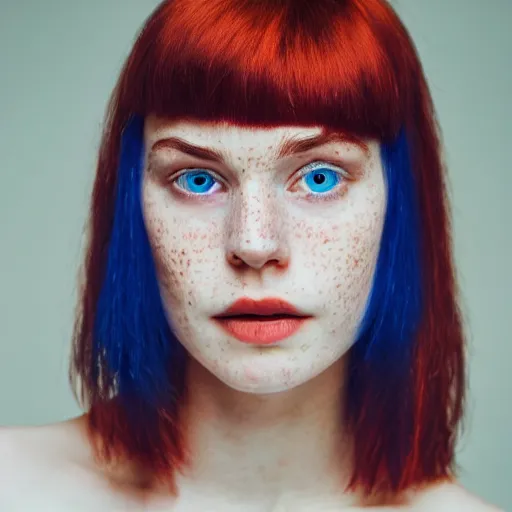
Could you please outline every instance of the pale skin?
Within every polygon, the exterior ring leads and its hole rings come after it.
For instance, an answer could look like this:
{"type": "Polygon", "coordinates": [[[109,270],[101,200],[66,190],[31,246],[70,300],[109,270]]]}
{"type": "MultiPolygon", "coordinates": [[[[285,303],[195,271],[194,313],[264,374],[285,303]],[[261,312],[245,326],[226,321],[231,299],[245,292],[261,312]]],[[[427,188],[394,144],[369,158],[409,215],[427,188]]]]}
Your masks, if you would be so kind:
{"type": "MultiPolygon", "coordinates": [[[[93,461],[84,433],[85,417],[45,427],[4,429],[0,434],[0,510],[10,511],[75,511],[108,510],[256,512],[362,510],[358,496],[343,492],[351,471],[350,439],[343,427],[341,393],[344,383],[345,355],[352,344],[369,295],[382,229],[387,197],[377,141],[365,141],[366,147],[340,138],[287,156],[279,153],[287,141],[319,136],[321,128],[289,126],[262,130],[223,125],[148,118],[145,128],[146,161],[142,195],[144,217],[157,268],[161,294],[171,325],[191,357],[188,375],[190,394],[184,414],[192,457],[191,468],[177,477],[179,496],[176,500],[160,487],[142,491],[139,485],[144,476],[139,469],[121,464],[115,471],[106,471],[93,461]],[[244,344],[223,332],[211,319],[240,296],[258,299],[271,296],[287,300],[312,318],[297,333],[277,344],[266,347],[244,344]],[[217,151],[216,161],[188,153],[175,139],[217,151]]],[[[409,493],[401,506],[372,508],[377,510],[446,511],[497,511],[453,483],[445,483],[409,493]]]]}

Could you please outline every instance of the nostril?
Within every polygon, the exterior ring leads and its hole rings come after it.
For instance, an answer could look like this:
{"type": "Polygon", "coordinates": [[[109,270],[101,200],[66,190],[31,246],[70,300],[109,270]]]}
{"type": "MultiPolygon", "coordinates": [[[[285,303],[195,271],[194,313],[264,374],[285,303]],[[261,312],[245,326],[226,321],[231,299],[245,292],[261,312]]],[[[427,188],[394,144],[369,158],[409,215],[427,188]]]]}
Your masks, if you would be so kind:
{"type": "Polygon", "coordinates": [[[234,253],[230,253],[232,254],[229,254],[228,259],[230,263],[236,266],[240,266],[244,263],[242,259],[234,253]]]}

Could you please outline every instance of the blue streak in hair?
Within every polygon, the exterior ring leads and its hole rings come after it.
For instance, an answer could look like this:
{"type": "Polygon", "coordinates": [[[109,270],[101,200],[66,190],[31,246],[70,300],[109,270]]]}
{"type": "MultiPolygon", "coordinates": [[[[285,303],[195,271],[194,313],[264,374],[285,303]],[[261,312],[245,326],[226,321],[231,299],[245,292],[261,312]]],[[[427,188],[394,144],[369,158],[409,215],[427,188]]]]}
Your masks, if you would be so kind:
{"type": "Polygon", "coordinates": [[[382,236],[372,289],[354,350],[357,358],[382,369],[401,372],[408,372],[412,347],[422,310],[422,278],[420,254],[421,233],[419,223],[419,209],[417,192],[410,160],[410,149],[405,132],[403,129],[395,140],[381,145],[381,158],[385,177],[387,193],[387,204],[382,236]]]}
{"type": "Polygon", "coordinates": [[[171,331],[161,300],[154,262],[144,223],[141,202],[144,158],[143,121],[142,117],[133,117],[123,132],[117,179],[117,189],[114,219],[109,248],[106,274],[98,303],[95,327],[93,351],[96,357],[101,354],[105,358],[109,373],[115,375],[117,393],[123,399],[136,398],[158,407],[172,399],[174,390],[170,388],[170,373],[177,364],[183,364],[183,349],[171,331]]]}

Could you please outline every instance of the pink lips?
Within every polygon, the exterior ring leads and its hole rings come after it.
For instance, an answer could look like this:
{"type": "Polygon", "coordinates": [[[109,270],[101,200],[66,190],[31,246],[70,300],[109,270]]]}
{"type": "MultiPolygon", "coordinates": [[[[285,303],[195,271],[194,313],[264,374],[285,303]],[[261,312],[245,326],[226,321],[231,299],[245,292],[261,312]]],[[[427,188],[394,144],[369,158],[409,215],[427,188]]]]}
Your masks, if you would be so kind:
{"type": "Polygon", "coordinates": [[[309,317],[298,312],[295,307],[283,300],[274,298],[268,298],[257,301],[247,298],[243,298],[238,300],[223,313],[214,317],[217,323],[229,334],[244,343],[262,345],[269,345],[283,340],[289,337],[299,330],[309,317]]]}

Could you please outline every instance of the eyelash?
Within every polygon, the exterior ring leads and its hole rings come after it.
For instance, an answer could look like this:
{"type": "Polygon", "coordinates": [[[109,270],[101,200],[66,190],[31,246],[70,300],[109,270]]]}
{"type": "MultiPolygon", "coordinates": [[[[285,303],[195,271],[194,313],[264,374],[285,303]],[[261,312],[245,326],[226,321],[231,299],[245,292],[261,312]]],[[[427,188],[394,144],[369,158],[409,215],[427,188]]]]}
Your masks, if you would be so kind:
{"type": "MultiPolygon", "coordinates": [[[[325,169],[333,173],[337,174],[339,180],[332,190],[324,193],[314,192],[307,192],[303,198],[310,200],[317,201],[328,200],[332,198],[338,197],[344,194],[346,187],[346,182],[350,180],[349,173],[341,167],[322,161],[316,161],[305,165],[299,172],[298,177],[293,181],[292,186],[298,183],[305,178],[308,174],[317,169],[325,169]]],[[[206,169],[200,168],[189,168],[183,170],[177,175],[172,176],[169,180],[173,186],[179,189],[179,193],[200,200],[209,200],[214,193],[206,194],[195,193],[188,191],[176,184],[179,179],[193,172],[203,172],[209,175],[218,183],[224,185],[224,180],[219,177],[216,173],[206,169]]]]}

